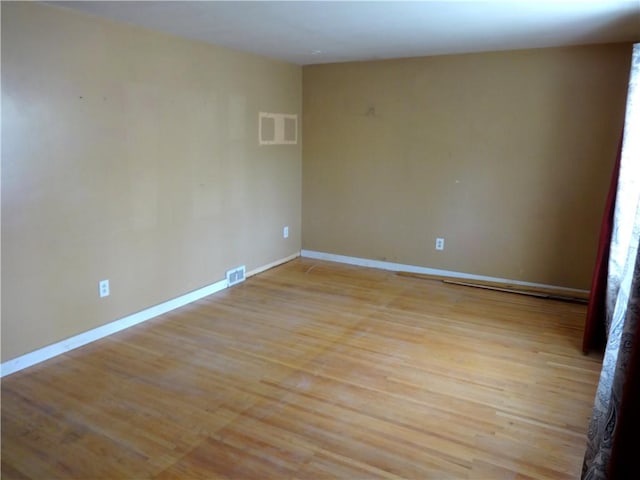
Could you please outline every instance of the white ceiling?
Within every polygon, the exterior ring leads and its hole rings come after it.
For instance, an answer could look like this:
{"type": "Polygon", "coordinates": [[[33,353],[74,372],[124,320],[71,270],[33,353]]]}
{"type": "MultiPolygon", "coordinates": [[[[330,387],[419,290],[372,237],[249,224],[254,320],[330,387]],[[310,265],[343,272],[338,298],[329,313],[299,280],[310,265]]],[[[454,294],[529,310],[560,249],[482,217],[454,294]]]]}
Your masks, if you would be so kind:
{"type": "Polygon", "coordinates": [[[51,3],[124,22],[185,37],[303,65],[309,64],[404,57],[627,41],[640,41],[640,0],[555,0],[473,1],[269,1],[147,1],[139,2],[105,1],[78,2],[68,1],[51,3]]]}

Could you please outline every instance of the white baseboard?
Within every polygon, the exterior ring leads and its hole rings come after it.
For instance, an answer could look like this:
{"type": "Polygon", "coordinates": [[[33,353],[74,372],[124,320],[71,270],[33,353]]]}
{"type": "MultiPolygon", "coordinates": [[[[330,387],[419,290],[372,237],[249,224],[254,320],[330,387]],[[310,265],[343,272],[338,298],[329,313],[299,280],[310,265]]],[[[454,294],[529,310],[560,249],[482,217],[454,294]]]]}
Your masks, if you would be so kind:
{"type": "Polygon", "coordinates": [[[572,294],[578,293],[583,294],[590,292],[587,290],[575,289],[571,288],[523,281],[458,272],[396,263],[341,255],[308,250],[301,250],[302,257],[336,262],[360,266],[394,271],[414,273],[447,277],[454,279],[460,279],[481,281],[502,283],[506,283],[514,285],[551,289],[572,294]]]}
{"type": "MultiPolygon", "coordinates": [[[[0,377],[6,376],[82,346],[156,317],[173,310],[181,307],[228,288],[227,280],[225,279],[157,305],[90,330],[7,361],[0,364],[0,377]]],[[[296,253],[282,259],[277,260],[266,265],[255,269],[247,273],[247,277],[252,276],[296,258],[301,254],[296,253]]]]}
{"type": "Polygon", "coordinates": [[[263,266],[257,268],[248,272],[247,272],[246,276],[249,277],[258,274],[275,267],[284,263],[286,263],[300,256],[300,252],[297,252],[289,256],[275,261],[263,266]]]}

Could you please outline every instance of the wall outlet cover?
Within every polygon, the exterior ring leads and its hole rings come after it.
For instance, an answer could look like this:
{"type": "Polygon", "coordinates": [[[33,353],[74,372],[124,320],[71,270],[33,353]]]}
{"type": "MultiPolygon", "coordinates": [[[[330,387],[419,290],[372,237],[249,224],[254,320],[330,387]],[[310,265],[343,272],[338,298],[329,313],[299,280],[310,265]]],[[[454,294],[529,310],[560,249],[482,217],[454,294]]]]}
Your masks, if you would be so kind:
{"type": "Polygon", "coordinates": [[[110,295],[110,291],[109,280],[103,280],[99,282],[99,294],[100,298],[106,297],[110,295]]]}

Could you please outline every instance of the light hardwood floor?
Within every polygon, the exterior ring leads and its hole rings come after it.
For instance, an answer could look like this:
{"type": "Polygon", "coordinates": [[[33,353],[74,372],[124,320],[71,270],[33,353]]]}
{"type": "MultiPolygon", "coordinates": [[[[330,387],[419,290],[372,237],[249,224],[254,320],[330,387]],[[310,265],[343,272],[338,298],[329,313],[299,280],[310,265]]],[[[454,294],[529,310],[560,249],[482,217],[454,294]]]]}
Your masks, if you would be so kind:
{"type": "Polygon", "coordinates": [[[196,303],[8,377],[2,380],[2,479],[228,478],[233,479],[333,478],[492,479],[576,479],[579,473],[601,358],[579,353],[585,306],[406,277],[389,272],[305,259],[298,259],[196,303]]]}

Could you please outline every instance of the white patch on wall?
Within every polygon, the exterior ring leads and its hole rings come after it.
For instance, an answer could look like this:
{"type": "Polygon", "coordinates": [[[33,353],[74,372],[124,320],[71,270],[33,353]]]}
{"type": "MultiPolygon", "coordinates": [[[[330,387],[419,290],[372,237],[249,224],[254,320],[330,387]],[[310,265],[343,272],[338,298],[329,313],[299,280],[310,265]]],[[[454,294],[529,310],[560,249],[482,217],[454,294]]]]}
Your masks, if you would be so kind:
{"type": "Polygon", "coordinates": [[[298,116],[293,114],[268,113],[259,112],[259,145],[266,145],[297,144],[298,138],[298,116]]]}

